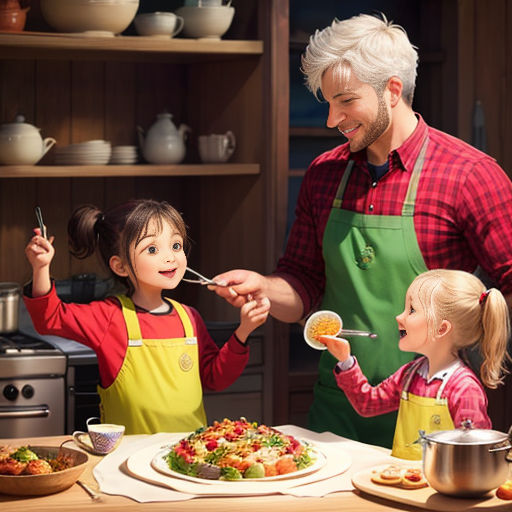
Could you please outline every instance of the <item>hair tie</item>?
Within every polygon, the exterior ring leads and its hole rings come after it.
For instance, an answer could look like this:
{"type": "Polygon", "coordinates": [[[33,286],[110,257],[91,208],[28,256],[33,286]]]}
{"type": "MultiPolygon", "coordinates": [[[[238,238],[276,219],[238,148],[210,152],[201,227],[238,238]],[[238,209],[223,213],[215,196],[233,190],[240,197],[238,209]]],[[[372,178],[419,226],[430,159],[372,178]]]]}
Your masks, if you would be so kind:
{"type": "Polygon", "coordinates": [[[479,304],[482,305],[485,303],[490,292],[490,289],[489,289],[485,291],[481,294],[481,295],[479,299],[479,304]]]}

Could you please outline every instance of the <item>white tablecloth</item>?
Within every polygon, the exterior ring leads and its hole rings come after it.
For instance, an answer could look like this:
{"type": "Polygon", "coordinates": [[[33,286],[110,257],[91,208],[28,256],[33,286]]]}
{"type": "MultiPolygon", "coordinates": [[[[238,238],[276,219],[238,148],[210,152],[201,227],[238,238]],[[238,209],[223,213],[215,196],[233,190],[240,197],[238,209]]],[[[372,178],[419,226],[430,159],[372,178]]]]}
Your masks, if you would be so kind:
{"type": "MultiPolygon", "coordinates": [[[[126,496],[140,502],[185,500],[204,495],[226,495],[226,482],[198,484],[160,474],[150,467],[150,457],[147,461],[147,466],[140,473],[150,481],[143,480],[141,475],[130,474],[127,469],[127,460],[135,454],[150,451],[150,447],[168,443],[185,437],[187,433],[181,434],[160,433],[155,435],[133,438],[125,437],[117,449],[105,457],[92,471],[103,493],[126,496]]],[[[276,481],[273,490],[269,492],[255,489],[254,494],[287,494],[297,496],[313,496],[320,497],[333,492],[342,491],[350,491],[354,489],[351,480],[352,475],[363,469],[380,464],[391,463],[397,461],[381,449],[357,442],[326,432],[320,434],[292,425],[276,427],[287,434],[313,442],[320,447],[327,457],[332,471],[335,460],[342,453],[350,458],[350,466],[343,472],[319,481],[310,482],[315,478],[302,477],[296,478],[296,485],[290,486],[289,481],[285,486],[276,481]]],[[[245,483],[233,482],[233,488],[238,490],[237,486],[245,483]]],[[[250,490],[241,494],[250,494],[250,490]]]]}

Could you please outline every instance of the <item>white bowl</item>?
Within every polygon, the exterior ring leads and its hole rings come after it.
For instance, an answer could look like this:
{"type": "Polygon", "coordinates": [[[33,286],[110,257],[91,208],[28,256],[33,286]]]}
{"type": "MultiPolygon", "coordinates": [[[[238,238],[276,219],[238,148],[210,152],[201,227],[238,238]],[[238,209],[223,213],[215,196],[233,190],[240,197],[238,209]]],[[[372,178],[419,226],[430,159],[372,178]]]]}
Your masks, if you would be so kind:
{"type": "Polygon", "coordinates": [[[41,12],[47,23],[59,32],[75,33],[92,32],[102,35],[111,35],[119,34],[127,28],[135,17],[139,4],[139,0],[40,0],[41,12]]]}
{"type": "Polygon", "coordinates": [[[171,12],[153,12],[151,13],[145,13],[137,15],[134,20],[135,27],[139,35],[144,36],[167,38],[175,36],[183,29],[184,23],[183,18],[171,12]]]}
{"type": "Polygon", "coordinates": [[[234,7],[228,6],[200,7],[192,6],[184,6],[176,10],[176,14],[184,18],[184,23],[183,34],[188,37],[218,39],[227,32],[232,22],[235,10],[234,7]]]}

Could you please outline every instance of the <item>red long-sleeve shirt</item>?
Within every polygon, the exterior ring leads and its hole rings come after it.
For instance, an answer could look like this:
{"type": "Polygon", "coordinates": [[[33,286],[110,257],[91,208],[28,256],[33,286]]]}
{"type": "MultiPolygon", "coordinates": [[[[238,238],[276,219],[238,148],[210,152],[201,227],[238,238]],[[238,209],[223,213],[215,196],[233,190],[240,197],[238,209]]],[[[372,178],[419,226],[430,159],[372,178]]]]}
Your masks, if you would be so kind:
{"type": "MultiPolygon", "coordinates": [[[[371,386],[356,360],[354,365],[350,369],[334,374],[338,385],[345,393],[355,410],[364,417],[369,417],[387,413],[398,410],[401,396],[408,370],[417,361],[412,361],[401,367],[392,375],[376,386],[371,386]]],[[[448,406],[452,420],[456,428],[460,427],[463,419],[471,419],[474,428],[492,429],[491,421],[487,413],[487,407],[488,403],[485,391],[475,374],[465,364],[460,364],[448,381],[443,392],[443,397],[447,398],[448,406]]],[[[415,373],[411,381],[408,391],[417,396],[435,398],[442,383],[442,372],[439,372],[430,379],[426,379],[428,370],[428,360],[423,356],[424,361],[415,373]]]]}
{"type": "MultiPolygon", "coordinates": [[[[128,334],[120,303],[117,299],[112,297],[102,301],[95,301],[88,304],[68,304],[60,301],[53,284],[48,295],[35,298],[24,296],[24,300],[36,330],[41,334],[51,334],[74,340],[87,346],[94,350],[97,356],[101,385],[105,388],[111,385],[122,366],[128,345],[128,334]]],[[[214,390],[221,390],[229,386],[239,377],[247,363],[249,356],[249,347],[239,342],[233,334],[220,349],[210,336],[200,315],[194,308],[184,305],[196,334],[198,343],[200,372],[203,388],[214,390]]],[[[169,313],[155,314],[137,308],[137,316],[140,326],[142,337],[148,339],[159,339],[185,336],[183,326],[174,307],[169,313]]]]}
{"type": "Polygon", "coordinates": [[[333,200],[349,159],[355,160],[353,172],[348,182],[343,201],[343,208],[360,213],[372,215],[400,215],[414,164],[424,138],[428,132],[429,144],[418,188],[414,218],[415,229],[420,249],[428,269],[449,268],[473,272],[478,264],[497,283],[504,294],[512,293],[512,251],[509,244],[512,239],[512,182],[492,158],[460,140],[430,127],[419,117],[416,129],[404,143],[389,155],[389,171],[376,183],[367,169],[365,150],[351,154],[347,143],[317,157],[306,172],[300,191],[296,208],[296,219],[292,227],[283,257],[279,260],[276,271],[294,287],[301,297],[306,315],[318,303],[324,293],[325,283],[325,269],[322,253],[323,237],[333,200]]]}

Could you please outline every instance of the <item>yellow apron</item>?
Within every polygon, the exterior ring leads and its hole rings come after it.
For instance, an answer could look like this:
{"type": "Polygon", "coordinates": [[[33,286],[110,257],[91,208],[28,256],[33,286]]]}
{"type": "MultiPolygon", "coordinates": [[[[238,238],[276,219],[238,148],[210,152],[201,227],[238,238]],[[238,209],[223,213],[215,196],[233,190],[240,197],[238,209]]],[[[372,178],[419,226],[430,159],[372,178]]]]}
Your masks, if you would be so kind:
{"type": "Polygon", "coordinates": [[[449,430],[454,429],[454,424],[449,411],[447,398],[441,396],[446,384],[459,365],[455,364],[447,371],[435,398],[417,396],[408,392],[409,387],[413,377],[424,359],[420,359],[411,366],[406,378],[406,382],[402,391],[391,454],[396,457],[412,460],[422,460],[422,449],[421,444],[417,442],[420,429],[428,433],[441,430],[449,430]]]}
{"type": "Polygon", "coordinates": [[[190,319],[182,305],[172,300],[170,302],[176,310],[184,327],[185,337],[166,339],[142,339],[140,328],[134,304],[130,298],[119,294],[120,300],[129,338],[127,350],[123,364],[114,382],[107,389],[97,386],[101,401],[100,408],[102,421],[106,423],[124,424],[126,434],[152,434],[158,432],[185,432],[192,431],[206,424],[206,415],[204,411],[197,342],[190,319]]]}

